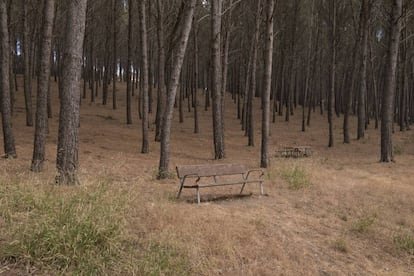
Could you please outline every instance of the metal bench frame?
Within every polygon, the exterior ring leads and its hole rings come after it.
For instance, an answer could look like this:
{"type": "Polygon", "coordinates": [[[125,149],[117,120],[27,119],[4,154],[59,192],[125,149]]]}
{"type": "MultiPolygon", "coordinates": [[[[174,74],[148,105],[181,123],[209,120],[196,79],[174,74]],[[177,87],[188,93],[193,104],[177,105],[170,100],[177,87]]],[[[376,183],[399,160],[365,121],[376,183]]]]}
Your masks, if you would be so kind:
{"type": "Polygon", "coordinates": [[[199,205],[201,201],[200,194],[200,188],[231,185],[242,185],[240,192],[241,195],[247,183],[259,183],[260,189],[260,195],[264,194],[263,190],[264,174],[263,170],[259,169],[246,170],[243,164],[206,164],[204,165],[197,165],[177,166],[176,169],[180,184],[179,190],[177,195],[177,199],[179,198],[183,189],[188,188],[196,189],[197,201],[199,205]],[[217,179],[219,177],[232,176],[239,175],[242,177],[239,181],[233,181],[228,182],[217,179]],[[252,173],[260,173],[259,177],[255,178],[252,178],[252,173]],[[186,184],[186,180],[188,183],[188,179],[196,179],[192,184],[186,184]]]}

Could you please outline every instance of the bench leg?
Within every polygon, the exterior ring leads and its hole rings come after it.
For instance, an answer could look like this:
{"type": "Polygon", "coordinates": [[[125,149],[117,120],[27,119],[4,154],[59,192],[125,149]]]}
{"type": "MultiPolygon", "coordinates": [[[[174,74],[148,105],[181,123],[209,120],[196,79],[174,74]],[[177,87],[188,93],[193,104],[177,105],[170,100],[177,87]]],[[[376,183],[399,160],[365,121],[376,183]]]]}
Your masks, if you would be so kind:
{"type": "Polygon", "coordinates": [[[197,187],[197,202],[199,206],[201,200],[200,199],[200,194],[199,187],[197,187]]]}
{"type": "Polygon", "coordinates": [[[260,183],[260,195],[264,195],[263,187],[262,182],[263,181],[258,182],[260,183]]]}
{"type": "Polygon", "coordinates": [[[179,191],[177,195],[177,200],[180,196],[183,188],[183,183],[184,185],[183,181],[180,180],[180,186],[179,191]]]}
{"type": "Polygon", "coordinates": [[[241,189],[240,194],[242,194],[245,187],[246,183],[244,182],[241,189]]]}

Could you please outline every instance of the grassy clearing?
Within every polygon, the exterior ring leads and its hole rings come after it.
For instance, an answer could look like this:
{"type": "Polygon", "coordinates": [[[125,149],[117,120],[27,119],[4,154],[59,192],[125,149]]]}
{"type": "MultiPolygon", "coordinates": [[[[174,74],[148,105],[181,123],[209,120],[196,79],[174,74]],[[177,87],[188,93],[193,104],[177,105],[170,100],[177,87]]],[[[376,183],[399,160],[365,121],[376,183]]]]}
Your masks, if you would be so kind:
{"type": "Polygon", "coordinates": [[[285,168],[281,169],[280,173],[282,178],[288,183],[288,188],[292,190],[299,190],[310,186],[311,182],[304,168],[300,167],[294,167],[293,169],[291,168],[285,168]]]}

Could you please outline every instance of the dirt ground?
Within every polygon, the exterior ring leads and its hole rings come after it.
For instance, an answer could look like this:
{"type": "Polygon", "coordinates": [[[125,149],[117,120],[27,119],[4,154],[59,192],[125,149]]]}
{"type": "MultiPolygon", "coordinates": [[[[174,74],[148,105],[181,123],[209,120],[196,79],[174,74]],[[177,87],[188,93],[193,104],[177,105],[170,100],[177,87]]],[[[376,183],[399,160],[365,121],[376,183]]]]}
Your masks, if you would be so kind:
{"type": "MultiPolygon", "coordinates": [[[[95,104],[88,99],[82,101],[79,159],[80,163],[80,181],[86,183],[99,178],[108,180],[114,188],[124,189],[130,199],[126,218],[128,235],[133,239],[153,239],[173,245],[186,255],[194,275],[414,275],[414,255],[400,248],[395,239],[404,234],[414,238],[414,135],[412,131],[395,133],[396,163],[379,164],[380,141],[379,132],[370,125],[365,139],[347,144],[342,144],[342,118],[335,118],[335,147],[328,148],[327,118],[313,112],[311,125],[305,133],[300,131],[301,109],[296,110],[289,123],[284,122],[284,117],[277,117],[277,122],[271,125],[271,167],[266,170],[265,196],[260,196],[256,185],[246,186],[246,197],[235,197],[240,187],[215,188],[202,190],[202,205],[194,204],[195,194],[194,190],[185,190],[179,200],[174,199],[179,181],[175,178],[159,181],[155,178],[159,159],[159,144],[154,142],[155,102],[150,127],[150,154],[141,155],[141,123],[138,119],[136,95],[134,99],[133,126],[125,124],[125,85],[118,85],[118,110],[112,110],[111,105],[102,106],[100,94],[95,104]],[[310,145],[314,154],[308,158],[275,158],[274,151],[279,148],[293,145],[310,145]],[[299,190],[290,189],[282,174],[300,167],[311,184],[299,190]]],[[[200,134],[193,134],[193,114],[186,111],[184,123],[178,123],[178,109],[175,114],[172,132],[170,169],[173,174],[175,165],[238,162],[257,169],[260,159],[260,109],[257,105],[255,147],[248,147],[236,115],[236,106],[229,97],[227,101],[225,126],[226,160],[213,161],[211,110],[205,112],[200,100],[200,134]]],[[[18,160],[0,160],[0,170],[5,177],[17,175],[42,181],[47,185],[54,180],[58,118],[58,103],[55,83],[52,83],[54,117],[50,120],[45,171],[39,174],[30,173],[29,168],[32,155],[34,127],[25,127],[24,105],[21,86],[19,88],[14,116],[14,127],[18,160]]],[[[356,137],[356,119],[352,118],[351,137],[356,137]]]]}

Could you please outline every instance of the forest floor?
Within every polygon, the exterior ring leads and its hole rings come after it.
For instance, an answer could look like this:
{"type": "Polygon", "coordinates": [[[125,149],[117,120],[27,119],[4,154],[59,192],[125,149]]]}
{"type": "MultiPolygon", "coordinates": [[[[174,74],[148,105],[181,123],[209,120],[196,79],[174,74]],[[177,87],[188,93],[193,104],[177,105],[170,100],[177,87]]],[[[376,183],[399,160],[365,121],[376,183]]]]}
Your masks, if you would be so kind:
{"type": "MultiPolygon", "coordinates": [[[[58,99],[53,97],[53,117],[50,121],[45,171],[37,175],[29,171],[32,154],[34,127],[25,127],[25,116],[22,88],[19,87],[14,116],[14,129],[18,158],[14,160],[0,160],[0,247],[13,243],[23,245],[12,254],[3,252],[0,275],[55,274],[56,266],[64,273],[88,274],[83,266],[70,260],[63,267],[56,264],[59,254],[39,240],[44,237],[52,222],[39,214],[48,210],[61,210],[60,205],[47,196],[52,195],[62,200],[81,193],[81,204],[67,210],[76,214],[75,220],[84,215],[104,227],[111,219],[117,228],[111,245],[118,249],[117,257],[104,265],[92,264],[92,271],[115,274],[176,275],[414,275],[414,131],[396,132],[394,136],[396,163],[379,164],[380,141],[379,132],[370,125],[363,140],[352,140],[350,144],[342,144],[342,118],[335,118],[335,147],[328,148],[327,118],[313,112],[311,125],[304,134],[301,130],[301,109],[297,109],[288,124],[278,115],[276,123],[271,125],[271,166],[266,171],[265,196],[259,196],[257,185],[246,186],[246,197],[236,197],[240,187],[202,189],[202,202],[200,206],[194,203],[195,191],[186,189],[179,200],[175,199],[178,183],[173,170],[176,165],[233,162],[246,164],[250,168],[258,168],[260,159],[260,109],[257,105],[255,147],[248,147],[236,115],[236,106],[228,97],[226,111],[226,160],[213,161],[211,110],[205,112],[200,101],[200,134],[193,134],[193,113],[185,112],[184,124],[178,123],[178,109],[175,114],[171,142],[170,178],[162,181],[156,180],[160,144],[153,142],[154,132],[155,102],[150,127],[150,154],[141,154],[141,123],[134,107],[133,125],[125,125],[125,86],[120,83],[118,94],[118,110],[112,110],[110,97],[107,106],[102,106],[100,96],[95,103],[90,103],[89,98],[82,102],[79,157],[80,163],[79,175],[82,185],[73,187],[59,187],[54,185],[58,118],[58,99]],[[276,149],[294,145],[310,145],[314,154],[307,158],[278,158],[273,155],[276,149]],[[40,248],[47,246],[43,255],[53,257],[36,257],[40,248]],[[52,207],[41,208],[39,202],[51,202],[52,207]],[[32,251],[26,247],[38,243],[32,251]],[[97,195],[95,201],[88,196],[97,195]]],[[[352,117],[351,134],[355,138],[356,120],[352,117]]],[[[52,82],[52,93],[56,96],[56,85],[52,82]]],[[[137,106],[135,96],[133,106],[137,106]]]]}

